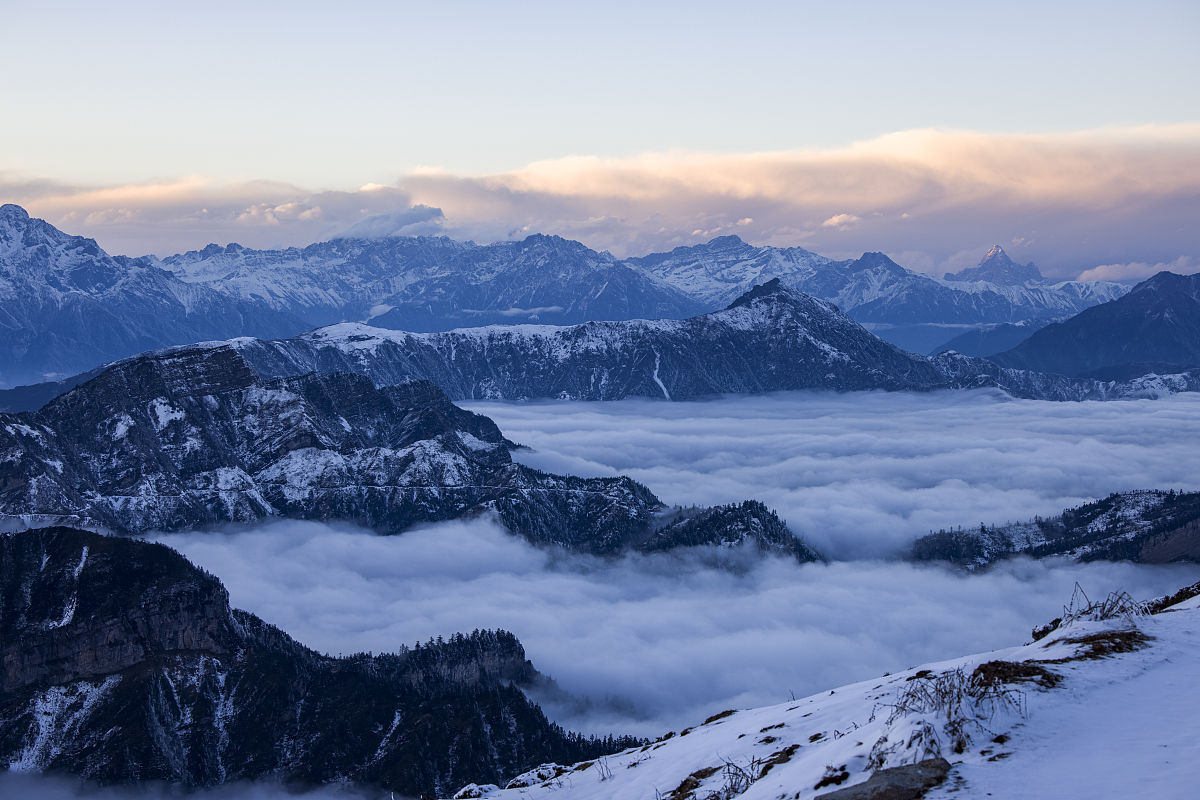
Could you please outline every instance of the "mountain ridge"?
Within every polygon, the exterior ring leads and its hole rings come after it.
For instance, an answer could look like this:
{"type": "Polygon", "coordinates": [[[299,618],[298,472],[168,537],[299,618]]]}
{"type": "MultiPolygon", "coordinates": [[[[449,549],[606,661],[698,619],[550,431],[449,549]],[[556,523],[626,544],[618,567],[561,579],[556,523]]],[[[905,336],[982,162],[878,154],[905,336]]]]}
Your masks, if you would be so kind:
{"type": "Polygon", "coordinates": [[[129,534],[252,522],[275,517],[351,521],[384,533],[400,533],[415,524],[487,514],[532,543],[604,555],[634,550],[713,543],[745,543],[812,561],[820,556],[796,542],[776,515],[764,506],[721,507],[663,520],[664,504],[645,486],[625,477],[595,478],[551,475],[512,461],[509,443],[490,419],[456,407],[432,382],[415,380],[379,388],[364,376],[336,372],[263,379],[234,346],[216,343],[159,352],[123,361],[32,413],[0,414],[0,515],[12,526],[67,524],[129,534]]]}
{"type": "Polygon", "coordinates": [[[941,282],[901,267],[881,254],[871,253],[850,261],[836,261],[800,248],[754,247],[735,237],[632,259],[618,259],[562,237],[534,234],[522,240],[483,245],[430,236],[343,238],[280,250],[254,250],[237,244],[215,245],[163,258],[110,256],[91,240],[69,236],[11,204],[0,213],[0,330],[11,333],[8,351],[0,347],[0,383],[12,386],[57,378],[156,347],[248,335],[272,339],[343,321],[370,321],[376,326],[424,333],[484,324],[538,323],[575,324],[587,321],[644,318],[685,318],[724,307],[753,286],[778,276],[786,285],[834,303],[860,322],[875,324],[884,335],[901,342],[896,326],[995,323],[1065,316],[1126,291],[1120,284],[1067,282],[1034,286],[941,282]]]}
{"type": "Polygon", "coordinates": [[[1162,271],[1135,286],[1123,297],[1085,310],[1068,320],[1042,328],[1012,349],[990,356],[990,360],[1004,366],[1075,376],[1088,375],[1102,378],[1129,374],[1133,366],[1145,363],[1150,371],[1168,370],[1176,372],[1200,366],[1200,275],[1183,275],[1162,271]]]}

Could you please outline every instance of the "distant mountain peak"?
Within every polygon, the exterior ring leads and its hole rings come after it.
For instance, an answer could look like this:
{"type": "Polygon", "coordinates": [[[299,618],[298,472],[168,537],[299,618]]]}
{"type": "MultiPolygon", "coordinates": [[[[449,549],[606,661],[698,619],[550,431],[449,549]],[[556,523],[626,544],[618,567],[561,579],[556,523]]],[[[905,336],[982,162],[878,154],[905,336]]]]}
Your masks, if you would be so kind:
{"type": "Polygon", "coordinates": [[[850,272],[857,272],[881,268],[897,274],[903,274],[908,272],[883,252],[875,251],[867,251],[859,258],[847,265],[850,272]]]}
{"type": "Polygon", "coordinates": [[[1021,285],[1031,282],[1042,282],[1044,277],[1032,262],[1023,265],[1016,262],[1008,255],[1001,245],[997,244],[991,247],[976,267],[962,270],[956,273],[945,273],[944,280],[959,282],[984,281],[1001,285],[1021,285]]]}

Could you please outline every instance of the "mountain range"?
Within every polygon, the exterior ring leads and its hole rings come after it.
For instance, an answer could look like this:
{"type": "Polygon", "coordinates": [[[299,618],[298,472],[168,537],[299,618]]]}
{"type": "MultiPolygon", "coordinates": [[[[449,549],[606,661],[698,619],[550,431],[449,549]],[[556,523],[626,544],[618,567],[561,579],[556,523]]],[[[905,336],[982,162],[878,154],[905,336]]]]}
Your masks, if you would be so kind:
{"type": "Polygon", "coordinates": [[[554,398],[584,400],[611,400],[637,396],[681,400],[731,393],[749,394],[800,389],[844,391],[866,390],[927,391],[936,389],[998,387],[1016,397],[1049,400],[1117,399],[1155,396],[1200,388],[1200,373],[1192,372],[1117,381],[1071,378],[1000,366],[992,361],[947,352],[931,358],[910,354],[880,339],[829,303],[787,287],[775,278],[746,292],[723,310],[683,320],[639,320],[585,323],[577,326],[492,326],[424,334],[392,331],[359,324],[334,325],[284,340],[230,340],[258,375],[275,377],[330,372],[362,373],[381,386],[415,378],[435,382],[454,400],[554,398]]]}
{"type": "Polygon", "coordinates": [[[163,351],[123,361],[33,413],[0,414],[0,510],[10,526],[65,524],[125,533],[207,527],[277,517],[350,520],[385,533],[398,533],[417,523],[493,513],[509,530],[535,543],[599,554],[710,544],[748,542],[804,560],[818,559],[767,507],[754,503],[662,515],[667,510],[648,488],[627,478],[584,478],[550,475],[513,462],[509,443],[490,419],[459,409],[433,384],[416,380],[379,388],[363,376],[335,373],[267,379],[256,375],[237,348],[220,344],[163,351]]]}
{"type": "Polygon", "coordinates": [[[1125,293],[1126,286],[1109,282],[1014,283],[1010,275],[994,268],[998,254],[984,260],[994,280],[938,280],[903,268],[879,252],[840,262],[797,248],[754,247],[734,237],[624,261],[556,236],[533,235],[521,241],[481,245],[436,237],[342,238],[298,248],[256,251],[230,243],[163,258],[110,256],[92,240],[68,235],[14,205],[0,206],[0,330],[8,343],[0,347],[0,385],[12,386],[54,380],[153,348],[237,336],[279,338],[331,323],[368,321],[374,326],[422,333],[489,324],[546,323],[565,325],[597,320],[683,318],[722,308],[755,285],[778,277],[784,285],[833,303],[892,342],[924,352],[917,339],[932,335],[940,345],[967,326],[1062,318],[1125,293]]]}
{"type": "Polygon", "coordinates": [[[1175,373],[1200,366],[1200,275],[1179,275],[1168,272],[1161,272],[1135,286],[1129,293],[1118,299],[1086,310],[1068,320],[1042,328],[1011,349],[988,357],[1002,366],[1074,376],[1084,376],[1119,380],[1151,372],[1175,373]]]}
{"type": "MultiPolygon", "coordinates": [[[[1000,366],[992,361],[949,352],[930,358],[909,354],[875,336],[828,302],[785,287],[776,278],[749,291],[724,310],[682,320],[638,320],[584,323],[576,326],[519,325],[489,326],[432,333],[401,332],[354,323],[337,324],[284,340],[239,339],[175,348],[173,358],[221,347],[234,351],[257,378],[271,379],[335,373],[361,374],[380,387],[420,379],[437,384],[452,400],[552,398],[610,400],[636,396],[683,400],[728,393],[757,393],[798,389],[921,391],[938,389],[995,387],[1021,398],[1052,400],[1116,399],[1157,396],[1200,388],[1200,371],[1108,381],[1067,377],[1000,366]]],[[[0,391],[0,409],[33,410],[60,393],[104,373],[95,371],[53,384],[0,391]]]]}
{"type": "Polygon", "coordinates": [[[940,280],[904,268],[882,253],[869,251],[857,259],[836,261],[799,248],[754,247],[731,235],[700,245],[676,248],[670,252],[628,260],[660,280],[716,306],[726,304],[757,283],[777,278],[786,286],[830,302],[889,341],[913,352],[927,352],[973,326],[1064,318],[1125,293],[1128,287],[1108,281],[1047,283],[1039,277],[1018,283],[1019,272],[1006,267],[1011,261],[1000,247],[993,248],[976,269],[940,280]]]}

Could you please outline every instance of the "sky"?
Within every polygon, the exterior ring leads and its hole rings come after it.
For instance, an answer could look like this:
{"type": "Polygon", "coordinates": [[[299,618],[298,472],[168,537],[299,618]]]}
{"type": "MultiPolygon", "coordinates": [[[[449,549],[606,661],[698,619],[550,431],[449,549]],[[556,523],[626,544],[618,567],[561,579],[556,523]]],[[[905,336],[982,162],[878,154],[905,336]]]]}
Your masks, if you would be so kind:
{"type": "Polygon", "coordinates": [[[1103,266],[1111,276],[1169,263],[1188,270],[1200,261],[1194,221],[1200,213],[1200,8],[1188,0],[1148,2],[965,3],[653,3],[290,3],[6,2],[0,50],[6,123],[0,127],[0,200],[17,203],[73,233],[89,235],[114,252],[164,254],[230,240],[253,246],[301,245],[338,234],[369,217],[399,213],[404,224],[418,205],[441,210],[395,230],[491,241],[538,232],[562,234],[620,255],[636,255],[734,232],[757,244],[802,245],[837,257],[883,249],[913,268],[931,272],[972,264],[994,242],[1062,277],[1103,266]]]}

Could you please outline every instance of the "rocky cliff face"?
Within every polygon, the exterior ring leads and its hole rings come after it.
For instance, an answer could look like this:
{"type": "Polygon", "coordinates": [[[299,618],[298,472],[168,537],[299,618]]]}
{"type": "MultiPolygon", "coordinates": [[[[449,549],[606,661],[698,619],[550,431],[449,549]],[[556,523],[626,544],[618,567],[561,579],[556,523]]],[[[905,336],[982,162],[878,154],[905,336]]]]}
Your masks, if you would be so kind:
{"type": "Polygon", "coordinates": [[[332,658],[313,652],[252,615],[230,609],[222,584],[161,545],[61,528],[0,535],[0,766],[17,771],[56,771],[108,783],[161,781],[195,787],[268,777],[299,785],[351,781],[412,795],[442,793],[482,775],[500,781],[546,760],[587,757],[625,746],[622,740],[586,740],[551,725],[520,689],[539,677],[512,634],[480,630],[385,655],[332,658]]]}
{"type": "Polygon", "coordinates": [[[492,512],[511,531],[535,542],[600,554],[635,548],[657,525],[662,504],[647,487],[626,478],[584,478],[551,475],[512,462],[508,443],[490,419],[459,409],[432,383],[417,381],[379,388],[365,377],[340,373],[312,374],[267,380],[258,377],[236,347],[219,344],[153,353],[118,364],[31,414],[0,415],[0,511],[12,527],[59,522],[128,533],[202,527],[274,517],[352,521],[386,533],[398,533],[414,524],[492,512]]]}

